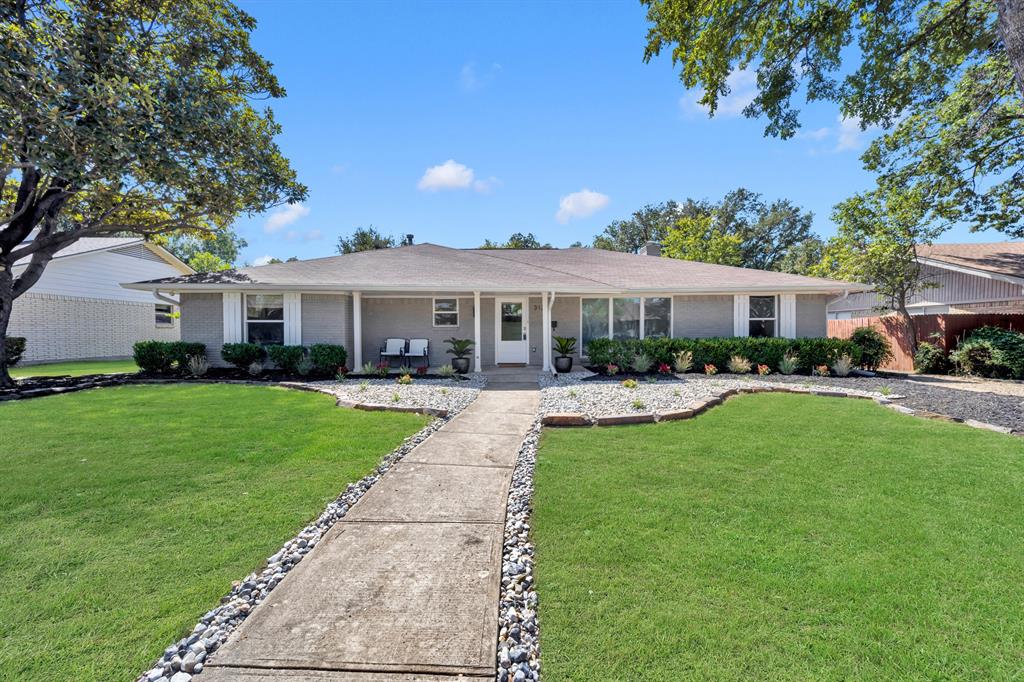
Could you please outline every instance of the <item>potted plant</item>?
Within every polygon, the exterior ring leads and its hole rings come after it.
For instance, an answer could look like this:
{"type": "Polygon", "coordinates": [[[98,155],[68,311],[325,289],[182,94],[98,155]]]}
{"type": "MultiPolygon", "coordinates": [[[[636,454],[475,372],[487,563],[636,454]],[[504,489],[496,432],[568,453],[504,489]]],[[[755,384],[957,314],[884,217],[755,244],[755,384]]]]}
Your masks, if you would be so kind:
{"type": "Polygon", "coordinates": [[[454,337],[444,341],[450,346],[446,353],[453,355],[452,365],[456,372],[461,374],[465,374],[469,372],[470,363],[469,358],[469,353],[473,346],[473,341],[469,339],[459,339],[454,337]]]}
{"type": "Polygon", "coordinates": [[[576,351],[576,338],[555,336],[554,339],[554,349],[558,354],[554,362],[556,372],[561,373],[566,373],[571,371],[573,362],[572,354],[576,351]]]}

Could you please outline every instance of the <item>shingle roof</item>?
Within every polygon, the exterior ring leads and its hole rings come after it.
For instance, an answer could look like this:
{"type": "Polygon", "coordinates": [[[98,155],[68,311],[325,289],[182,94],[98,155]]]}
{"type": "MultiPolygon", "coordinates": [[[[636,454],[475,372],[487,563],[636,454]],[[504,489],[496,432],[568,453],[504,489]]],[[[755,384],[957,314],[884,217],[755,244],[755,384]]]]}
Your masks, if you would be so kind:
{"type": "Polygon", "coordinates": [[[1024,241],[1020,242],[1004,242],[969,244],[937,244],[921,247],[917,250],[919,257],[955,265],[1018,278],[1024,278],[1024,241]]]}
{"type": "Polygon", "coordinates": [[[168,290],[242,288],[297,288],[357,290],[516,291],[554,290],[564,292],[805,290],[825,291],[862,290],[860,285],[788,274],[584,248],[537,250],[462,250],[426,243],[416,245],[211,273],[149,281],[127,286],[138,288],[162,288],[168,290]]]}

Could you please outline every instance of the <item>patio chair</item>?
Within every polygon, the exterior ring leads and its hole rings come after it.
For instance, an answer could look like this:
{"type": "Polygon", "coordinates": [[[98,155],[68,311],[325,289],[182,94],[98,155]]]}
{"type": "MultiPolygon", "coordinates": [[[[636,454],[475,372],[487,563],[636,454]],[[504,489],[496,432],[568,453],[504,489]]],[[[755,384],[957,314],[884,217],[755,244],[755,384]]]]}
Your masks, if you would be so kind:
{"type": "Polygon", "coordinates": [[[418,358],[423,360],[425,368],[429,366],[429,341],[426,339],[411,339],[408,344],[408,348],[406,354],[406,358],[418,358]]]}
{"type": "Polygon", "coordinates": [[[406,344],[406,340],[401,338],[386,338],[385,345],[380,348],[380,362],[387,362],[389,366],[393,358],[402,358],[405,354],[406,344]]]}

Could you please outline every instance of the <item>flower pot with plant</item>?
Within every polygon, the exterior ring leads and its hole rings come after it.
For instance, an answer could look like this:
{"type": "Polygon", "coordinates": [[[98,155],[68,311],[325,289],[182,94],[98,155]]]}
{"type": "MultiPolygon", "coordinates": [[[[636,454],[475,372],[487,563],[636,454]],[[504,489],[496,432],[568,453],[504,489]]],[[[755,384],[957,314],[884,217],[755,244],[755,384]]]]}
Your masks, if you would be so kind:
{"type": "Polygon", "coordinates": [[[556,372],[561,373],[567,373],[571,371],[573,362],[572,354],[576,352],[576,338],[555,336],[553,348],[558,354],[554,362],[556,372]]]}
{"type": "Polygon", "coordinates": [[[444,341],[450,346],[446,353],[453,355],[452,366],[457,373],[464,374],[468,373],[470,365],[469,354],[474,344],[472,340],[468,339],[459,339],[454,337],[444,341]]]}

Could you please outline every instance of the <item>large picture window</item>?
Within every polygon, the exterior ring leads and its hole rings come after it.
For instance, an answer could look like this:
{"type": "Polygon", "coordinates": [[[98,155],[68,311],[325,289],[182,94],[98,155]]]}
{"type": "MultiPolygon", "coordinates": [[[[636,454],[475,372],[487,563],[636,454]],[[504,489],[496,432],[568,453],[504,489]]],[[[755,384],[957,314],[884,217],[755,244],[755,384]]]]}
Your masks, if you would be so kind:
{"type": "Polygon", "coordinates": [[[284,344],[284,295],[259,294],[247,294],[245,298],[246,304],[246,329],[248,342],[266,345],[277,344],[284,344]]]}
{"type": "Polygon", "coordinates": [[[586,344],[596,338],[607,338],[609,334],[609,298],[582,298],[581,303],[581,329],[582,347],[585,353],[586,344]]]}
{"type": "Polygon", "coordinates": [[[617,340],[632,339],[639,339],[641,335],[640,298],[635,298],[613,298],[612,337],[617,340]]]}
{"type": "Polygon", "coordinates": [[[435,298],[433,301],[433,327],[459,327],[459,307],[457,298],[435,298]]]}
{"type": "Polygon", "coordinates": [[[581,298],[581,337],[584,354],[587,345],[591,340],[599,338],[630,339],[671,336],[672,312],[672,297],[616,297],[614,298],[581,298]]]}
{"type": "Polygon", "coordinates": [[[772,337],[776,336],[777,315],[776,296],[749,296],[749,337],[772,337]]]}

